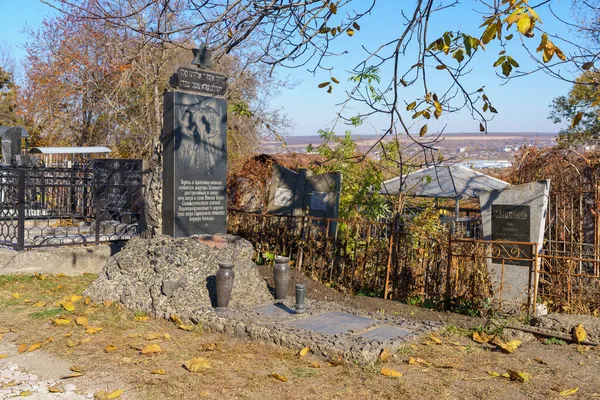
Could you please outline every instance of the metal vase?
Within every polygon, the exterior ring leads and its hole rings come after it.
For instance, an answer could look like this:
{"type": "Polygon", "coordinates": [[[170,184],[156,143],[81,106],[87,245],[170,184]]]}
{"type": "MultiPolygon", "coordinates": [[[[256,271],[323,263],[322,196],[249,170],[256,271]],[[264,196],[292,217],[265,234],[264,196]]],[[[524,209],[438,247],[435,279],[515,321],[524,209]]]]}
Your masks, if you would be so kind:
{"type": "Polygon", "coordinates": [[[217,305],[217,311],[226,310],[228,307],[234,282],[235,274],[234,269],[233,271],[234,264],[228,263],[219,263],[219,268],[216,274],[216,283],[217,305]]]}
{"type": "Polygon", "coordinates": [[[275,259],[275,264],[273,269],[275,285],[275,298],[278,302],[282,302],[286,299],[288,287],[290,279],[289,257],[285,257],[277,256],[275,259]]]}
{"type": "Polygon", "coordinates": [[[300,314],[305,313],[306,311],[305,299],[306,297],[306,285],[304,284],[296,284],[296,296],[295,313],[300,314]]]}

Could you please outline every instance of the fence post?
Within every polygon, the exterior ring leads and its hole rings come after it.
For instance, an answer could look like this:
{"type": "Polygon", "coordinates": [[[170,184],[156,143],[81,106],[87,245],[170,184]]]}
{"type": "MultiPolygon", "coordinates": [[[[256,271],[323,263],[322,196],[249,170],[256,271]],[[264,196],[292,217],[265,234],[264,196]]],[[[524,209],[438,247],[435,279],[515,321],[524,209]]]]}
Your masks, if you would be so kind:
{"type": "Polygon", "coordinates": [[[452,296],[451,280],[452,268],[452,231],[449,231],[448,238],[448,246],[447,250],[448,254],[446,277],[445,305],[445,309],[449,310],[452,296]]]}
{"type": "Polygon", "coordinates": [[[17,198],[17,241],[16,250],[23,250],[25,246],[25,238],[24,240],[25,232],[25,176],[25,170],[19,167],[17,177],[18,177],[17,198]]]}
{"type": "Polygon", "coordinates": [[[102,219],[100,215],[99,187],[94,171],[94,173],[92,176],[92,197],[93,205],[95,213],[95,244],[97,247],[100,243],[100,232],[102,219]]]}
{"type": "Polygon", "coordinates": [[[392,221],[391,228],[391,232],[388,251],[388,258],[387,262],[386,273],[384,293],[384,299],[388,299],[389,289],[389,284],[391,267],[393,251],[394,238],[396,233],[396,229],[397,213],[392,221]]]}
{"type": "Polygon", "coordinates": [[[533,246],[534,252],[533,251],[534,256],[533,265],[534,274],[533,281],[533,297],[532,301],[533,305],[532,309],[532,313],[535,314],[537,306],[538,289],[539,281],[539,265],[538,263],[542,260],[538,256],[538,245],[536,242],[533,246]]]}

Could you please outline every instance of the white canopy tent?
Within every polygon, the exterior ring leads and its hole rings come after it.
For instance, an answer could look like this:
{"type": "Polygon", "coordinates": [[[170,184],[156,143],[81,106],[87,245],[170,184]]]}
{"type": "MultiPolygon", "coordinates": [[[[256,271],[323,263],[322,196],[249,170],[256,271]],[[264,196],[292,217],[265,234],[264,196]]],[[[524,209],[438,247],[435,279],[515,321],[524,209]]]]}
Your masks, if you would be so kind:
{"type": "Polygon", "coordinates": [[[509,183],[460,165],[435,165],[384,182],[380,193],[386,195],[397,195],[401,192],[410,196],[419,197],[451,199],[455,199],[455,212],[454,223],[458,220],[460,200],[464,198],[472,198],[477,199],[480,193],[493,190],[502,190],[509,186],[509,183]]]}

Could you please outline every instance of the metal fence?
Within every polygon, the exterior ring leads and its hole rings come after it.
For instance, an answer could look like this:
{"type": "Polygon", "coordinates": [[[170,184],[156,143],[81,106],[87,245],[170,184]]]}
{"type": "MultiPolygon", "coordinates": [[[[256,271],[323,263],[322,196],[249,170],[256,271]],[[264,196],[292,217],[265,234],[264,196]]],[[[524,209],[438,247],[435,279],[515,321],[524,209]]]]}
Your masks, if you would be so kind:
{"type": "Polygon", "coordinates": [[[69,168],[0,167],[0,246],[14,248],[18,250],[34,247],[76,244],[96,244],[103,242],[126,240],[138,234],[139,222],[143,206],[143,189],[139,170],[139,179],[134,182],[98,182],[97,171],[92,164],[80,165],[76,164],[69,168]]]}
{"type": "Polygon", "coordinates": [[[550,248],[539,251],[536,243],[493,241],[453,237],[446,233],[429,236],[418,236],[403,231],[400,223],[362,222],[304,217],[278,216],[229,211],[229,231],[251,241],[255,247],[255,260],[260,263],[265,262],[275,254],[289,255],[295,268],[332,287],[345,292],[388,298],[435,308],[449,308],[463,313],[488,306],[501,311],[507,307],[511,296],[519,295],[523,300],[520,308],[531,313],[539,303],[545,303],[550,310],[596,314],[600,311],[600,263],[594,246],[588,247],[590,257],[574,257],[571,252],[562,253],[550,248]],[[516,291],[506,272],[510,269],[524,276],[525,284],[516,291]],[[335,232],[328,228],[335,223],[339,227],[335,232]]]}

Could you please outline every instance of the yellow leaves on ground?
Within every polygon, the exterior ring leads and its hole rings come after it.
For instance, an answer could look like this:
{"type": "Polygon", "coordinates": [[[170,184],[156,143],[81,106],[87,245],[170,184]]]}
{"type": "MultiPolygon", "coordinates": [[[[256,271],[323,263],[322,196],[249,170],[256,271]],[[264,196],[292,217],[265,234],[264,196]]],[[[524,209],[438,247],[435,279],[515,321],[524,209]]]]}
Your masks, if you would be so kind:
{"type": "Polygon", "coordinates": [[[573,340],[575,341],[579,344],[584,341],[585,341],[587,337],[587,333],[582,324],[578,324],[573,330],[573,340]]]}
{"type": "Polygon", "coordinates": [[[577,388],[579,387],[571,389],[562,391],[559,394],[560,396],[567,397],[572,395],[578,392],[579,388],[577,388]]]}
{"type": "Polygon", "coordinates": [[[1,353],[3,354],[0,354],[0,359],[7,358],[8,356],[9,355],[5,353],[1,353]]]}
{"type": "Polygon", "coordinates": [[[111,307],[113,305],[113,301],[105,300],[104,302],[103,300],[103,305],[106,307],[111,307]]]}
{"type": "Polygon", "coordinates": [[[41,274],[36,272],[35,274],[34,272],[34,275],[37,279],[42,280],[46,280],[48,276],[47,274],[41,274]]]}
{"type": "Polygon", "coordinates": [[[84,368],[80,366],[74,365],[70,367],[69,370],[73,372],[83,372],[84,370],[84,368]]]}
{"type": "Polygon", "coordinates": [[[153,340],[162,339],[163,337],[163,335],[159,333],[151,333],[147,335],[146,334],[145,339],[149,341],[153,340]]]}
{"type": "Polygon", "coordinates": [[[48,391],[51,393],[64,393],[64,389],[61,387],[57,385],[52,386],[48,387],[48,391]]]}
{"type": "Polygon", "coordinates": [[[483,332],[480,332],[474,331],[472,335],[473,342],[474,341],[478,343],[486,343],[488,342],[493,338],[483,332]]]}
{"type": "Polygon", "coordinates": [[[512,370],[508,370],[509,378],[510,380],[517,381],[522,383],[526,383],[531,377],[528,373],[512,370]]]}
{"type": "Polygon", "coordinates": [[[121,389],[111,392],[101,391],[96,393],[94,396],[94,399],[99,400],[111,400],[119,398],[124,392],[125,391],[121,389]]]}
{"type": "Polygon", "coordinates": [[[35,307],[41,308],[46,306],[46,302],[40,301],[38,301],[33,304],[34,308],[35,307]]]}
{"type": "Polygon", "coordinates": [[[165,370],[163,369],[155,369],[151,371],[151,374],[158,375],[165,375],[167,374],[165,370]]]}
{"type": "Polygon", "coordinates": [[[85,297],[84,302],[85,305],[89,305],[91,303],[91,299],[89,297],[85,297]]]}
{"type": "Polygon", "coordinates": [[[170,316],[170,320],[178,325],[183,325],[183,321],[176,315],[172,314],[170,316]]]}
{"type": "Polygon", "coordinates": [[[76,318],[75,323],[80,326],[87,328],[89,324],[88,318],[84,316],[80,316],[76,318]]]}
{"type": "Polygon", "coordinates": [[[491,343],[497,346],[503,352],[509,354],[513,353],[521,344],[522,342],[519,340],[512,340],[506,343],[502,342],[499,338],[495,337],[494,337],[491,343]]]}
{"type": "Polygon", "coordinates": [[[15,292],[16,293],[12,293],[12,297],[15,299],[19,299],[21,296],[20,294],[15,292]]]}
{"type": "Polygon", "coordinates": [[[211,364],[210,364],[209,360],[206,359],[201,357],[198,357],[191,359],[184,362],[184,366],[188,371],[193,372],[198,372],[206,370],[211,368],[211,364]]]}
{"type": "Polygon", "coordinates": [[[24,391],[20,392],[19,396],[22,397],[27,397],[32,395],[34,393],[31,391],[24,391]]]}
{"type": "Polygon", "coordinates": [[[108,344],[105,348],[104,351],[107,353],[113,352],[117,350],[118,348],[117,346],[112,344],[108,344]]]}
{"type": "Polygon", "coordinates": [[[442,344],[442,340],[438,338],[435,334],[431,333],[429,336],[430,339],[437,344],[440,345],[442,344]]]}
{"type": "Polygon", "coordinates": [[[149,320],[150,318],[149,316],[145,315],[135,315],[133,319],[134,321],[139,322],[145,322],[149,320]]]}
{"type": "Polygon", "coordinates": [[[23,343],[18,345],[18,353],[22,353],[26,352],[29,347],[27,344],[23,343]]]}
{"type": "Polygon", "coordinates": [[[383,348],[380,352],[378,356],[378,359],[382,362],[386,362],[390,357],[391,356],[390,353],[387,348],[383,348]]]}
{"type": "Polygon", "coordinates": [[[317,362],[313,362],[308,365],[311,368],[319,368],[321,367],[319,363],[317,362]]]}
{"type": "Polygon", "coordinates": [[[194,325],[179,324],[178,328],[185,331],[193,331],[194,329],[194,325]]]}
{"type": "Polygon", "coordinates": [[[413,365],[419,365],[427,367],[431,365],[431,363],[423,359],[410,357],[408,361],[408,364],[413,365]]]}
{"type": "Polygon", "coordinates": [[[518,371],[514,370],[507,370],[507,373],[501,374],[497,372],[491,371],[486,371],[490,376],[495,377],[500,377],[515,381],[522,383],[525,383],[529,381],[531,377],[531,375],[525,372],[518,371]]]}
{"type": "Polygon", "coordinates": [[[288,381],[287,377],[284,376],[274,372],[270,374],[270,376],[282,382],[286,382],[288,381]]]}
{"type": "Polygon", "coordinates": [[[72,295],[71,297],[70,295],[69,301],[72,301],[70,302],[75,303],[83,299],[83,296],[79,295],[72,295]]]}
{"type": "Polygon", "coordinates": [[[78,345],[79,343],[71,339],[67,339],[66,342],[65,341],[67,347],[72,348],[78,345]]]}
{"type": "Polygon", "coordinates": [[[300,350],[298,354],[300,356],[298,357],[303,357],[307,355],[309,353],[310,349],[310,347],[304,347],[304,348],[300,350]]]}
{"type": "Polygon", "coordinates": [[[0,327],[0,334],[2,334],[9,333],[10,331],[10,329],[6,328],[0,327]]]}
{"type": "Polygon", "coordinates": [[[390,368],[384,367],[380,370],[381,375],[383,375],[389,377],[401,377],[404,375],[403,374],[396,370],[390,368]]]}
{"type": "Polygon", "coordinates": [[[70,324],[71,321],[69,319],[59,318],[54,320],[55,325],[59,326],[62,325],[66,325],[70,324]]]}
{"type": "Polygon", "coordinates": [[[42,345],[42,343],[40,342],[36,343],[34,343],[29,346],[27,350],[27,352],[31,352],[36,350],[40,348],[42,345]]]}
{"type": "Polygon", "coordinates": [[[100,327],[87,327],[85,331],[86,333],[91,334],[95,334],[99,332],[104,328],[100,327]]]}
{"type": "Polygon", "coordinates": [[[162,351],[161,347],[157,344],[150,344],[141,348],[140,353],[143,354],[152,354],[162,352],[162,351]]]}
{"type": "Polygon", "coordinates": [[[163,336],[166,341],[167,339],[167,341],[172,339],[172,337],[169,333],[165,333],[163,336]]]}
{"type": "Polygon", "coordinates": [[[83,373],[79,372],[73,372],[68,375],[61,377],[61,379],[70,379],[79,377],[83,376],[83,373]]]}
{"type": "Polygon", "coordinates": [[[75,306],[74,305],[71,301],[67,300],[60,302],[61,307],[65,310],[67,311],[71,311],[71,312],[75,310],[75,306]]]}

